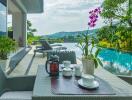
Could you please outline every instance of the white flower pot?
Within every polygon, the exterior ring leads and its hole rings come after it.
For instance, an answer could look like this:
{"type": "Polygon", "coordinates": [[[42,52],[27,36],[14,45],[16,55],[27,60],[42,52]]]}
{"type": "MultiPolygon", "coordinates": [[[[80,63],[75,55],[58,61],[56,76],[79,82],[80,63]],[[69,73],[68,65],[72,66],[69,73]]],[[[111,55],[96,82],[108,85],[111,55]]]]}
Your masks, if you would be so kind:
{"type": "Polygon", "coordinates": [[[5,60],[1,60],[0,58],[0,66],[3,70],[4,71],[6,72],[8,70],[9,66],[9,59],[5,60]]]}
{"type": "Polygon", "coordinates": [[[95,65],[93,60],[91,60],[83,58],[82,60],[83,68],[83,73],[86,74],[94,75],[94,73],[95,65]]]}

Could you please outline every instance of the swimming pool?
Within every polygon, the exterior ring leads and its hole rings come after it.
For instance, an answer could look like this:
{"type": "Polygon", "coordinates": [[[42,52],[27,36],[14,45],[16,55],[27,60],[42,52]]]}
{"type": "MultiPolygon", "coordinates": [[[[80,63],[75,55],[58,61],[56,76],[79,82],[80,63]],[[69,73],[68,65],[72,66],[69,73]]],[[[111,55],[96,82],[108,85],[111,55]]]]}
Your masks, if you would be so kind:
{"type": "MultiPolygon", "coordinates": [[[[128,53],[119,52],[115,50],[106,49],[102,49],[99,54],[99,59],[100,57],[103,63],[104,67],[107,67],[108,70],[108,67],[115,69],[121,70],[119,71],[122,72],[132,70],[132,54],[128,53]]],[[[66,49],[68,50],[72,50],[76,52],[76,56],[79,58],[81,58],[82,52],[77,46],[76,48],[76,43],[63,43],[62,45],[68,48],[66,49]]]]}
{"type": "Polygon", "coordinates": [[[113,62],[114,63],[121,66],[126,68],[130,70],[132,70],[132,54],[128,53],[119,52],[115,50],[105,49],[104,49],[99,53],[99,57],[100,57],[105,61],[113,62]]]}

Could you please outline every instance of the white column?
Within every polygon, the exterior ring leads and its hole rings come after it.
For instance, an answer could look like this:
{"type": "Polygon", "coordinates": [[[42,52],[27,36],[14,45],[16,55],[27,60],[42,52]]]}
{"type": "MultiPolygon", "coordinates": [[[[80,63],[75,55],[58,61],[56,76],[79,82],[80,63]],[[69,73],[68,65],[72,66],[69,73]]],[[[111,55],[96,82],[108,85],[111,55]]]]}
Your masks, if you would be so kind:
{"type": "Polygon", "coordinates": [[[23,45],[26,46],[27,46],[27,14],[23,14],[23,45]]]}
{"type": "Polygon", "coordinates": [[[13,31],[13,38],[18,42],[20,46],[26,46],[27,37],[26,32],[27,26],[26,28],[27,24],[26,26],[26,21],[27,17],[26,14],[24,14],[20,12],[14,12],[16,13],[12,13],[12,17],[13,31]]]}

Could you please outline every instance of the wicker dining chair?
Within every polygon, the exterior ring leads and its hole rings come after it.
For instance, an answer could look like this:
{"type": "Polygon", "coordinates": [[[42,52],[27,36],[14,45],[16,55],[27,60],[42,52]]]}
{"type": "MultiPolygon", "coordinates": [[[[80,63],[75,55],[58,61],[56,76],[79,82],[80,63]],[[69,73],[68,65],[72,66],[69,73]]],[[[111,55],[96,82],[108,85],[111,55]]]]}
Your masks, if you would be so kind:
{"type": "Polygon", "coordinates": [[[76,55],[74,51],[54,51],[52,52],[48,52],[47,55],[47,59],[49,59],[50,55],[55,55],[59,56],[59,63],[62,64],[64,60],[65,61],[71,61],[71,64],[76,64],[77,63],[76,59],[76,55]]]}

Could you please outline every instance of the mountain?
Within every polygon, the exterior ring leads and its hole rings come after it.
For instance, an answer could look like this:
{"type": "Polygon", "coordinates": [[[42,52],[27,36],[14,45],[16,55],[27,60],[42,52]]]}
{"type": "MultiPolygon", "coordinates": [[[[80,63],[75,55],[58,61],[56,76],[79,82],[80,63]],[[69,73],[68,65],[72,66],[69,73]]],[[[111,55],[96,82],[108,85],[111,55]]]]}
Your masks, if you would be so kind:
{"type": "Polygon", "coordinates": [[[89,35],[94,35],[97,31],[99,29],[95,29],[91,30],[88,30],[90,31],[86,30],[82,31],[68,32],[59,32],[48,35],[44,35],[41,37],[46,38],[61,38],[69,36],[74,36],[75,37],[80,34],[83,33],[87,33],[87,32],[91,34],[89,35]]]}

